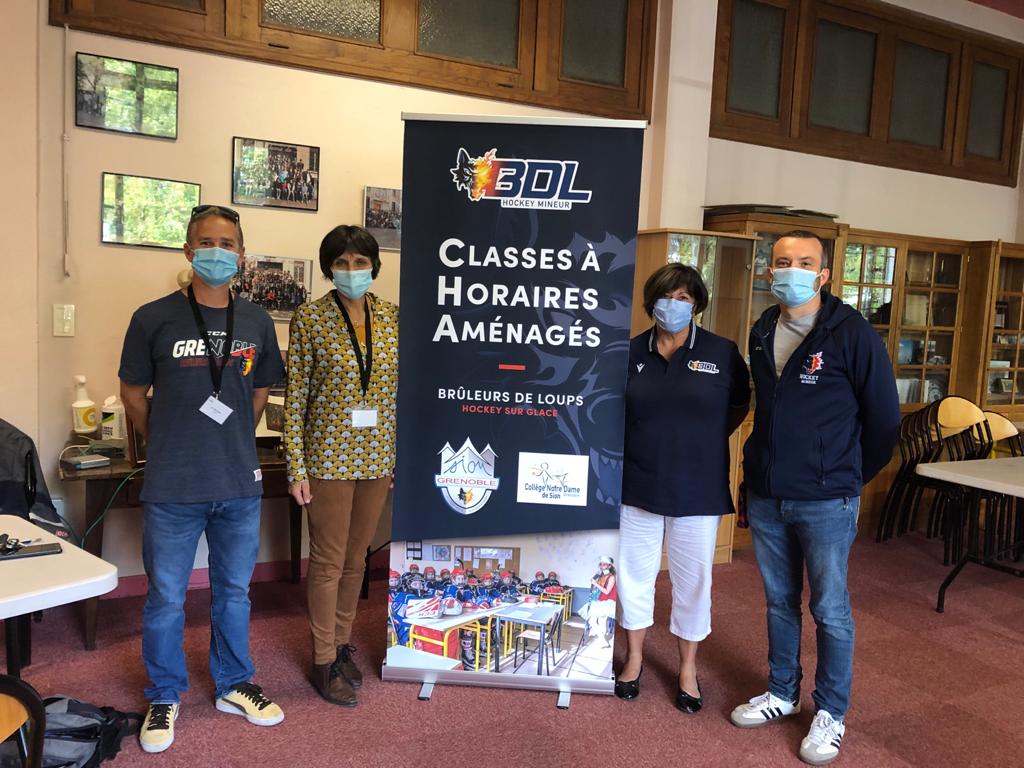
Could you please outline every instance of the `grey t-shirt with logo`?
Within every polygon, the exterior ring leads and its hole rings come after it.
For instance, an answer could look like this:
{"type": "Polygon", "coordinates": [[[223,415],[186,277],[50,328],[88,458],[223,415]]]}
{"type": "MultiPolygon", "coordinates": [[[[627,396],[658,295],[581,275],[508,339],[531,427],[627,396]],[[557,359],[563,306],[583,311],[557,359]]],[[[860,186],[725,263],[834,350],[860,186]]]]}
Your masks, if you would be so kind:
{"type": "Polygon", "coordinates": [[[816,312],[794,319],[787,319],[784,315],[780,315],[775,331],[773,351],[774,355],[776,374],[780,377],[785,366],[792,354],[812,330],[820,312],[820,308],[816,312]]]}
{"type": "MultiPolygon", "coordinates": [[[[205,344],[185,295],[179,291],[140,307],[133,315],[124,341],[118,377],[128,385],[153,386],[142,502],[200,503],[262,495],[261,475],[255,445],[253,389],[269,387],[282,379],[284,370],[273,321],[261,307],[235,296],[233,341],[223,375],[220,400],[234,411],[221,425],[199,411],[213,390],[205,344]]],[[[222,353],[226,338],[227,309],[199,306],[215,352],[222,353]]]]}

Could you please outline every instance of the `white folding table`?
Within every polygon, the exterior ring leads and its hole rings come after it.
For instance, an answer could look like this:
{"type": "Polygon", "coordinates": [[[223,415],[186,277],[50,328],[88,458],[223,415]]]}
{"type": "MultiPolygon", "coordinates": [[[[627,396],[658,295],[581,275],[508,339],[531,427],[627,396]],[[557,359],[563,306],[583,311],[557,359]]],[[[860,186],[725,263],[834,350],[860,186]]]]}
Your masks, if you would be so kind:
{"type": "Polygon", "coordinates": [[[24,558],[6,561],[0,556],[0,619],[6,620],[7,671],[13,675],[19,674],[22,663],[28,661],[29,624],[28,619],[33,612],[101,595],[113,590],[117,584],[117,567],[87,552],[70,542],[61,540],[23,518],[9,515],[0,515],[0,532],[21,540],[37,540],[34,544],[59,542],[63,550],[58,554],[24,558]]]}
{"type": "MultiPolygon", "coordinates": [[[[939,590],[936,610],[941,614],[944,610],[945,592],[968,562],[972,562],[1019,577],[1024,577],[1024,570],[996,562],[999,552],[993,555],[979,554],[980,507],[979,500],[983,492],[997,493],[1024,499],[1024,457],[924,463],[918,465],[915,471],[922,476],[966,487],[969,491],[967,503],[968,516],[968,543],[960,560],[943,582],[939,590]]],[[[1019,535],[1009,551],[1020,551],[1024,544],[1019,535]]]]}

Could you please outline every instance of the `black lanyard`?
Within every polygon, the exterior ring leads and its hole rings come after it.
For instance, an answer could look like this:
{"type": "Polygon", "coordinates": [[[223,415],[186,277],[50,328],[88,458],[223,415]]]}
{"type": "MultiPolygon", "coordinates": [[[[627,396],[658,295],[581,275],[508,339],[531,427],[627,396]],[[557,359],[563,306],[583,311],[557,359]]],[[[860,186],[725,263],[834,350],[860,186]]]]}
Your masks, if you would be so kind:
{"type": "Polygon", "coordinates": [[[234,318],[234,309],[233,300],[229,291],[228,300],[226,329],[227,337],[218,366],[217,356],[212,347],[210,334],[207,329],[194,294],[193,287],[189,284],[188,293],[189,303],[198,329],[204,340],[213,390],[213,397],[219,400],[224,370],[229,359],[233,342],[234,318]]]}
{"type": "Polygon", "coordinates": [[[364,297],[364,303],[366,347],[366,354],[365,361],[356,335],[354,326],[343,304],[340,299],[337,291],[333,291],[332,295],[345,321],[350,337],[356,358],[359,372],[363,396],[365,398],[369,385],[372,369],[372,337],[371,318],[367,299],[364,297]]]}

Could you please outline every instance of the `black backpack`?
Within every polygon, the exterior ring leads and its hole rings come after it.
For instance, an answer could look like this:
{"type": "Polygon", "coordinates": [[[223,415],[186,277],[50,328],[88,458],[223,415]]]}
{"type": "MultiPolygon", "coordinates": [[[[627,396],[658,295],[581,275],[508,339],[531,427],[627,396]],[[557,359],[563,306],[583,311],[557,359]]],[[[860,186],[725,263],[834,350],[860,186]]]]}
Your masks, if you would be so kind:
{"type": "MultiPolygon", "coordinates": [[[[42,768],[94,768],[105,760],[115,757],[124,738],[138,732],[143,719],[142,715],[122,712],[109,707],[99,707],[63,696],[44,698],[46,717],[42,768]]],[[[2,748],[14,744],[9,742],[0,747],[0,768],[9,765],[21,765],[16,753],[12,754],[2,748]]]]}

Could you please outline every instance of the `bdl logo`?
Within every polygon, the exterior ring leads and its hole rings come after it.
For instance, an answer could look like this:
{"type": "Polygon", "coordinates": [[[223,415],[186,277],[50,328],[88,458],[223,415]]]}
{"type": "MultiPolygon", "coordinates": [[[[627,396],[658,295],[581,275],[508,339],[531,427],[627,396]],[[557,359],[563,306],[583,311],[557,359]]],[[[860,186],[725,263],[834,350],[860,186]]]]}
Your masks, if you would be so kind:
{"type": "Polygon", "coordinates": [[[574,203],[588,203],[593,192],[574,188],[575,178],[579,165],[578,161],[533,159],[503,158],[496,157],[496,147],[479,157],[472,158],[464,148],[460,148],[457,156],[456,167],[449,169],[457,188],[466,192],[470,200],[500,199],[502,207],[557,209],[570,210],[574,203]]]}
{"type": "Polygon", "coordinates": [[[440,452],[441,460],[439,474],[435,475],[435,486],[441,489],[442,496],[451,509],[460,514],[468,515],[480,510],[487,502],[492,492],[498,489],[499,481],[494,475],[494,463],[496,455],[488,444],[482,452],[477,451],[468,437],[458,451],[452,449],[450,443],[446,443],[440,452]]]}

